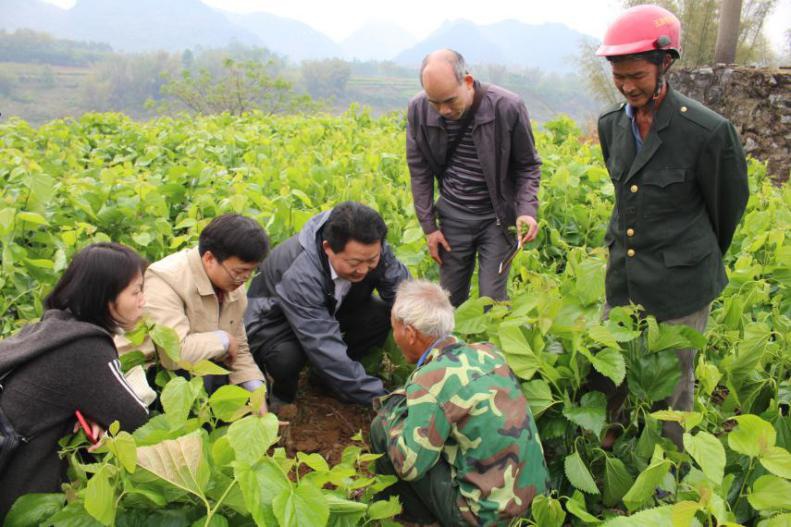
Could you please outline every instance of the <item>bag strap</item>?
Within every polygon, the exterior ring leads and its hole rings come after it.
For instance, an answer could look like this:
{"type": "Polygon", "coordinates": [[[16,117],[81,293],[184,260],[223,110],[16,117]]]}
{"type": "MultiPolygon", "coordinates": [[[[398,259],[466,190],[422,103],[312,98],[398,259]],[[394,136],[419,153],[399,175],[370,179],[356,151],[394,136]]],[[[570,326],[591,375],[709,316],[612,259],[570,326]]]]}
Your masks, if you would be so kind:
{"type": "Polygon", "coordinates": [[[3,384],[8,377],[13,373],[14,369],[12,369],[0,374],[0,393],[1,395],[4,389],[4,384],[3,384]]]}
{"type": "Polygon", "coordinates": [[[447,169],[450,161],[472,122],[483,98],[488,88],[488,85],[475,81],[474,86],[474,95],[472,104],[467,113],[460,122],[460,128],[459,132],[452,142],[447,147],[445,162],[438,177],[441,183],[447,169]]]}

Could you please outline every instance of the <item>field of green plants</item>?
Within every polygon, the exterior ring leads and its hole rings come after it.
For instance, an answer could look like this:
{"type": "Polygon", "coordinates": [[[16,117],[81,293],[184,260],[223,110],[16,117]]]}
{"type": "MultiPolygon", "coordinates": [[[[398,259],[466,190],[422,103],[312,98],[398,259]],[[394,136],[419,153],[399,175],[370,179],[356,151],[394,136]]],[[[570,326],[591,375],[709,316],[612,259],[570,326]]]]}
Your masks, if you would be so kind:
{"type": "MultiPolygon", "coordinates": [[[[791,526],[791,294],[791,186],[773,187],[760,163],[750,162],[751,199],[726,261],[731,284],[714,304],[705,335],[634,316],[634,308],[615,308],[606,322],[601,319],[606,258],[603,239],[612,204],[612,187],[597,144],[585,141],[571,120],[562,119],[548,123],[536,136],[543,161],[539,238],[516,257],[511,276],[511,301],[485,310],[488,299],[473,299],[457,310],[457,333],[470,340],[491,340],[501,347],[522,384],[537,419],[552,478],[552,493],[535,500],[530,517],[515,521],[517,525],[687,526],[742,525],[791,526]],[[627,423],[611,451],[599,447],[607,422],[604,394],[585,389],[591,370],[628,385],[627,423]],[[674,347],[698,347],[696,411],[670,412],[656,404],[669,395],[679,375],[674,347]],[[661,421],[677,421],[685,428],[683,453],[660,435],[661,421]]],[[[119,114],[90,114],[77,121],[55,121],[35,129],[18,120],[0,126],[0,243],[3,249],[0,282],[0,335],[6,336],[41,314],[41,300],[77,249],[91,241],[112,240],[130,245],[152,260],[196,243],[199,230],[215,215],[233,210],[257,218],[277,243],[292,234],[313,214],[345,199],[361,200],[379,210],[390,227],[388,239],[415,276],[437,278],[412,208],[404,150],[404,118],[399,114],[376,119],[354,109],[342,116],[221,116],[136,123],[119,114]]],[[[372,498],[389,481],[369,473],[370,456],[361,437],[345,451],[342,462],[332,467],[318,454],[298,453],[293,459],[277,446],[277,419],[249,415],[261,394],[227,386],[208,398],[200,381],[161,376],[163,413],[132,434],[116,431],[92,464],[76,453],[86,445],[81,436],[63,440],[72,481],[61,494],[30,496],[21,499],[5,525],[313,526],[392,525],[400,506],[372,498]]],[[[176,358],[179,346],[168,332],[156,328],[153,336],[176,358]]],[[[207,363],[189,366],[196,377],[215,370],[207,363]]]]}

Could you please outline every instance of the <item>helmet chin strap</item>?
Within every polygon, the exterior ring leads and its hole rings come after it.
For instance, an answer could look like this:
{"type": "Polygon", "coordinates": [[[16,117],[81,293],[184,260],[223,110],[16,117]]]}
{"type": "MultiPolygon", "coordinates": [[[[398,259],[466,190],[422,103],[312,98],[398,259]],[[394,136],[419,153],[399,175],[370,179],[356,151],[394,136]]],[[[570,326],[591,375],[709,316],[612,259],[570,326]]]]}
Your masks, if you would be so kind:
{"type": "Polygon", "coordinates": [[[676,60],[671,56],[669,64],[665,68],[664,63],[657,65],[657,79],[654,92],[651,101],[652,104],[658,99],[664,86],[665,82],[665,76],[667,72],[676,60]]]}

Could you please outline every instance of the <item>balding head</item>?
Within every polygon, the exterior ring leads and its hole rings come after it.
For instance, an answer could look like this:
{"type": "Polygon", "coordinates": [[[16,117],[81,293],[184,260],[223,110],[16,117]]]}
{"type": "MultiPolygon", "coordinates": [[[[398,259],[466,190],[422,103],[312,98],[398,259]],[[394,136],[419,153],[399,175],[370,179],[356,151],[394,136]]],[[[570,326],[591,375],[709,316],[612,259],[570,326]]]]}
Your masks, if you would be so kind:
{"type": "Polygon", "coordinates": [[[446,72],[449,66],[458,85],[463,82],[465,75],[470,74],[463,56],[457,51],[450,49],[440,49],[426,55],[421,63],[420,76],[421,86],[423,86],[423,79],[426,68],[437,69],[442,72],[446,72]]]}
{"type": "Polygon", "coordinates": [[[474,93],[474,79],[468,71],[463,56],[454,50],[446,49],[441,49],[428,54],[424,59],[421,67],[420,80],[429,102],[437,112],[447,119],[459,120],[472,104],[474,93]]]}

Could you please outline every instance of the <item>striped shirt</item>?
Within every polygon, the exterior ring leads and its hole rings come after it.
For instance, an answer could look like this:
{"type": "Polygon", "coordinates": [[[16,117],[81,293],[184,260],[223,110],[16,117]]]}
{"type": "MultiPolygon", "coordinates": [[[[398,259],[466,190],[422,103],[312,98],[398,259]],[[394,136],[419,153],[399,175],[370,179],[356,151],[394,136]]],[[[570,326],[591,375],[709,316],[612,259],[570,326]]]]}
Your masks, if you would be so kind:
{"type": "MultiPolygon", "coordinates": [[[[441,183],[441,194],[451,205],[475,214],[493,214],[493,207],[472,136],[472,126],[469,126],[453,155],[448,161],[447,168],[441,183]]],[[[453,143],[460,132],[461,125],[460,121],[447,119],[445,123],[448,136],[448,144],[453,143]]]]}

